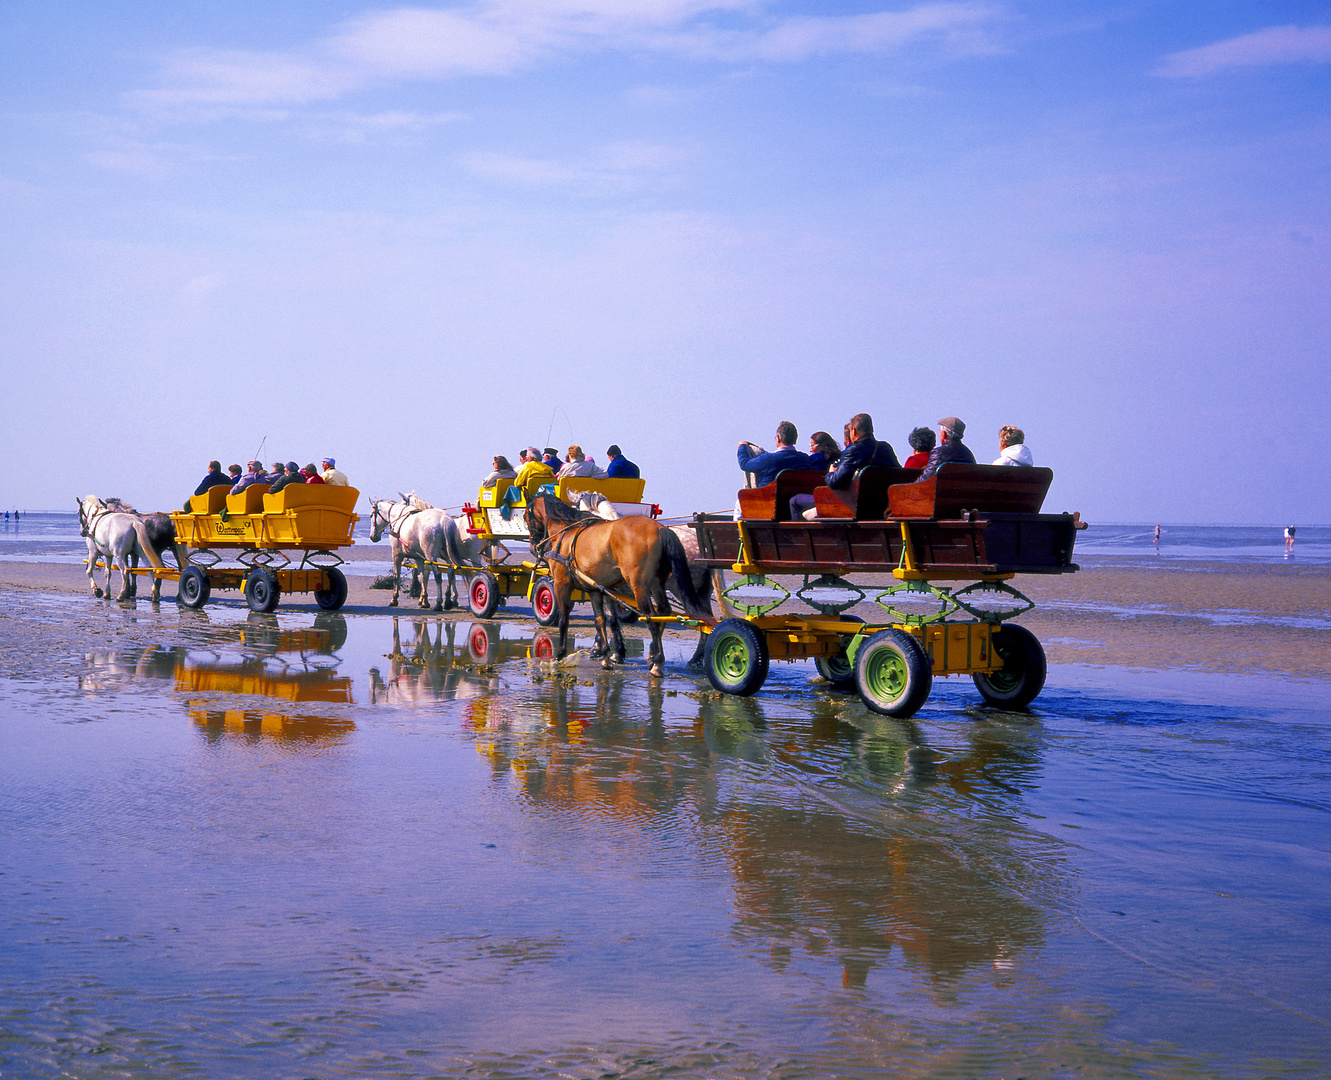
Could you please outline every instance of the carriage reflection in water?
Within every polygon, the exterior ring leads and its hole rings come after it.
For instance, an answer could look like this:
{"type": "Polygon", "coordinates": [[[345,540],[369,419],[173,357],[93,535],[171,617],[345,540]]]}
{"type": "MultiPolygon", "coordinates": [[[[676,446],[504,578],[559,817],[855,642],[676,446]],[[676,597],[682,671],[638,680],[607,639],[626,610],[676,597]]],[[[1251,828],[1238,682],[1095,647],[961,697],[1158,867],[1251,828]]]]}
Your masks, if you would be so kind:
{"type": "MultiPolygon", "coordinates": [[[[526,559],[515,560],[505,543],[517,543],[526,548],[530,540],[524,514],[538,490],[551,490],[561,501],[574,505],[584,494],[608,502],[619,517],[644,516],[654,518],[660,515],[659,507],[642,501],[646,483],[643,479],[567,477],[556,481],[544,480],[525,489],[502,479],[493,488],[480,488],[476,504],[465,504],[469,533],[481,541],[480,554],[481,567],[458,566],[453,569],[469,575],[468,606],[477,618],[490,619],[509,597],[525,597],[531,604],[534,617],[540,626],[553,626],[559,621],[559,610],[546,565],[526,559]]],[[[590,596],[580,589],[573,590],[572,603],[587,601],[590,596]]]]}
{"type": "Polygon", "coordinates": [[[740,492],[740,521],[695,519],[701,557],[709,566],[731,569],[741,577],[725,594],[744,617],[726,619],[709,628],[704,662],[711,685],[728,694],[750,695],[764,684],[771,660],[813,658],[822,676],[839,687],[856,690],[869,709],[894,717],[910,717],[926,702],[935,676],[970,675],[985,702],[1011,708],[1025,707],[1039,694],[1046,677],[1045,655],[1033,633],[1009,621],[1035,605],[1007,582],[1018,573],[1061,574],[1079,569],[1071,560],[1080,515],[1040,513],[1053,474],[1051,469],[950,464],[919,484],[919,470],[866,468],[845,492],[827,488],[820,472],[785,471],[767,486],[740,492]],[[792,595],[776,576],[804,578],[794,594],[813,614],[775,614],[792,595]],[[791,519],[789,501],[796,493],[814,496],[818,520],[791,519]],[[878,604],[887,618],[867,622],[847,613],[868,599],[878,604]],[[867,577],[891,577],[874,585],[867,577]]]}
{"type": "Polygon", "coordinates": [[[190,510],[171,514],[179,543],[189,548],[189,565],[181,570],[151,571],[158,576],[177,581],[179,601],[192,609],[205,605],[214,589],[242,590],[250,609],[257,612],[272,612],[283,594],[312,593],[320,609],[333,612],[344,605],[349,591],[336,548],[353,545],[352,532],[359,517],[353,512],[359,493],[356,488],[328,485],[288,485],[276,494],[268,494],[268,486],[258,483],[233,496],[223,485],[190,498],[190,510]],[[234,565],[225,565],[219,551],[236,552],[234,565]],[[293,565],[294,552],[301,552],[299,562],[293,565]]]}

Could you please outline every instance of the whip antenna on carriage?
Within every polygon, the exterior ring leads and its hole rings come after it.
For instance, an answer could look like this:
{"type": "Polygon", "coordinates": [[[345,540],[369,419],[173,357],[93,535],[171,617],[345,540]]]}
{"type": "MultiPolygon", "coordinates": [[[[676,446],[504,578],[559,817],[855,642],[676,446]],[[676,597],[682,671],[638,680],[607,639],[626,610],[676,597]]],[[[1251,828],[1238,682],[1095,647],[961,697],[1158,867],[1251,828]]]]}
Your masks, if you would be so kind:
{"type": "Polygon", "coordinates": [[[261,456],[265,445],[266,445],[266,434],[262,440],[260,445],[255,454],[253,460],[261,460],[261,456]]]}
{"type": "Polygon", "coordinates": [[[563,413],[568,427],[570,443],[573,437],[571,422],[562,407],[556,405],[552,411],[552,418],[547,433],[547,437],[545,445],[551,445],[550,440],[552,436],[556,413],[563,413]]]}

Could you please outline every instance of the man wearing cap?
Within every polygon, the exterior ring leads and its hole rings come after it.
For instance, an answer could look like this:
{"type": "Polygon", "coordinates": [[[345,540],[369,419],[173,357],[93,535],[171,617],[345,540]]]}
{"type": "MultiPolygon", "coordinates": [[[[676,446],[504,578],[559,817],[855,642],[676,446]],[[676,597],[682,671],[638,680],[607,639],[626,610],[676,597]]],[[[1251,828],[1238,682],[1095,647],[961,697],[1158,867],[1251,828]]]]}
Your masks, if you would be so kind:
{"type": "Polygon", "coordinates": [[[976,464],[972,451],[961,442],[965,429],[965,423],[955,416],[948,416],[939,420],[940,436],[938,444],[931,452],[927,463],[921,475],[916,482],[921,482],[934,475],[943,464],[954,462],[968,464],[976,464]]]}
{"type": "Polygon", "coordinates": [[[286,463],[283,475],[270,486],[269,494],[276,494],[289,484],[304,484],[305,480],[296,461],[290,461],[286,463]]]}
{"type": "Polygon", "coordinates": [[[238,494],[250,486],[258,484],[267,484],[267,478],[263,471],[262,463],[256,460],[252,460],[247,463],[245,472],[230,490],[230,494],[238,494]]]}
{"type": "Polygon", "coordinates": [[[335,460],[331,457],[324,457],[322,461],[323,469],[321,475],[324,483],[331,486],[349,486],[347,476],[335,468],[335,460]]]}
{"type": "Polygon", "coordinates": [[[617,478],[640,479],[640,468],[623,456],[620,447],[616,444],[611,444],[607,451],[608,462],[605,472],[607,478],[617,478]]]}

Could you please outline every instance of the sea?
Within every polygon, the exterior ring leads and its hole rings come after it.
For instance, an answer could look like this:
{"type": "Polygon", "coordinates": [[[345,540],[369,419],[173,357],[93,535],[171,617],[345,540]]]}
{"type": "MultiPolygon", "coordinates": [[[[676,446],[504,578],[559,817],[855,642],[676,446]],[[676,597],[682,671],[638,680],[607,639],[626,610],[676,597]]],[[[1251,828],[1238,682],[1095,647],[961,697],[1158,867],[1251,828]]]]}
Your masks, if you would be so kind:
{"type": "MultiPolygon", "coordinates": [[[[1331,676],[1288,678],[1264,673],[1248,654],[1270,642],[1311,640],[1316,630],[1278,624],[1217,633],[1229,662],[1220,670],[1058,662],[1029,711],[986,707],[968,678],[939,679],[912,720],[884,718],[819,679],[811,663],[778,663],[753,697],[719,695],[688,661],[692,640],[668,638],[665,679],[650,678],[640,638],[611,671],[592,661],[587,620],[574,625],[571,658],[552,660],[550,632],[519,616],[489,621],[403,610],[249,612],[238,598],[196,609],[0,588],[0,1077],[104,1078],[686,1080],[1323,1079],[1331,1074],[1331,676]]],[[[1158,553],[1151,525],[1094,526],[1078,537],[1083,565],[1197,567],[1286,562],[1282,527],[1164,526],[1158,553]]],[[[0,559],[81,559],[73,515],[35,515],[0,533],[0,559]]],[[[1326,566],[1331,529],[1299,528],[1293,562],[1326,566]]]]}
{"type": "MultiPolygon", "coordinates": [[[[1295,546],[1286,550],[1283,525],[1162,524],[1159,544],[1154,541],[1155,524],[1094,524],[1078,534],[1075,557],[1081,565],[1138,567],[1183,562],[1207,562],[1260,565],[1287,563],[1318,566],[1331,564],[1331,526],[1296,526],[1295,546]]],[[[0,522],[0,561],[82,563],[86,557],[85,543],[80,536],[77,513],[33,513],[24,515],[21,520],[0,522]]],[[[351,575],[377,576],[391,569],[387,541],[371,545],[365,521],[360,521],[354,534],[357,549],[384,552],[384,559],[356,560],[344,568],[351,575]]]]}

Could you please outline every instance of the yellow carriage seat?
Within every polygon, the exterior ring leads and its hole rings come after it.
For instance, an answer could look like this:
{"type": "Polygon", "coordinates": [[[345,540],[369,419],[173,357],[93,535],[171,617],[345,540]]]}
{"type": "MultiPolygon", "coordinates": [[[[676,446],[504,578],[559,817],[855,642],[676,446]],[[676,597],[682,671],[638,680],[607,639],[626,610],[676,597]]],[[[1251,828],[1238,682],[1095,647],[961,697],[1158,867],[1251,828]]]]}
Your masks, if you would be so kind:
{"type": "Polygon", "coordinates": [[[576,499],[579,492],[589,491],[599,493],[611,503],[641,504],[646,482],[642,479],[621,478],[566,477],[558,481],[556,488],[557,495],[563,500],[571,503],[576,499]]]}
{"type": "Polygon", "coordinates": [[[190,496],[190,514],[219,514],[226,505],[226,500],[230,490],[228,486],[219,484],[208,489],[200,495],[190,496]]]}
{"type": "Polygon", "coordinates": [[[262,499],[269,489],[269,484],[254,484],[235,495],[227,495],[225,502],[228,515],[248,515],[261,513],[263,506],[262,499]]]}

